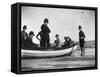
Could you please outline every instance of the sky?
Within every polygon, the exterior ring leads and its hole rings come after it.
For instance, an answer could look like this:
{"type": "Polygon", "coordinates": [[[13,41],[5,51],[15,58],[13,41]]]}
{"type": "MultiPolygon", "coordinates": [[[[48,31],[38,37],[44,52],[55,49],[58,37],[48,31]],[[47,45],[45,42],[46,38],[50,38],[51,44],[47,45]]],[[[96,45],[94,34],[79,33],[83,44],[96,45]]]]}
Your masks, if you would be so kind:
{"type": "Polygon", "coordinates": [[[48,27],[49,27],[51,31],[50,36],[50,42],[53,43],[55,39],[55,35],[58,34],[59,34],[61,42],[64,42],[64,38],[65,36],[69,36],[73,41],[78,41],[79,39],[79,33],[78,26],[81,25],[82,27],[83,32],[84,32],[86,37],[85,40],[87,41],[91,40],[95,40],[95,11],[91,10],[87,10],[75,9],[70,9],[54,8],[49,8],[39,7],[23,6],[21,10],[21,30],[24,25],[27,25],[27,33],[31,32],[29,31],[34,31],[35,35],[33,38],[33,42],[38,43],[39,43],[39,40],[36,39],[36,36],[41,29],[40,29],[42,24],[43,24],[44,19],[47,18],[49,19],[49,22],[48,27]]]}

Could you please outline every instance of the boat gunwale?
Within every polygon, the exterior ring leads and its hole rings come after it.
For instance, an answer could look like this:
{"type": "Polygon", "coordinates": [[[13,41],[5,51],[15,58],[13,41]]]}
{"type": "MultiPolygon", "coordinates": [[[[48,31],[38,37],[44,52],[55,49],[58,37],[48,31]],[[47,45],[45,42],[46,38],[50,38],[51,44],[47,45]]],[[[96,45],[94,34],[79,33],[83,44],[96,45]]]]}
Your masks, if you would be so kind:
{"type": "MultiPolygon", "coordinates": [[[[73,51],[74,47],[78,45],[76,45],[72,48],[71,46],[72,50],[71,51],[60,55],[55,55],[43,56],[34,56],[30,55],[32,56],[24,55],[23,57],[23,54],[21,58],[24,59],[35,59],[42,58],[40,59],[45,58],[52,58],[56,57],[54,58],[59,57],[66,56],[70,56],[73,51]]],[[[45,50],[45,52],[46,52],[46,51],[45,50]]]]}

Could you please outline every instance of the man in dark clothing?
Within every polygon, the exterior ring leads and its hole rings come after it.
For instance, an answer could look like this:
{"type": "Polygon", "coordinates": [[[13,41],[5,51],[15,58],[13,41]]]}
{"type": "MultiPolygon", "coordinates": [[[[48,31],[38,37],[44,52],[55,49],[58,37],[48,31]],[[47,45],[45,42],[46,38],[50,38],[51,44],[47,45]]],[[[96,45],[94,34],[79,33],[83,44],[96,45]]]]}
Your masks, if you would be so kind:
{"type": "Polygon", "coordinates": [[[24,46],[25,46],[26,42],[25,42],[28,37],[28,35],[26,31],[27,30],[27,26],[25,24],[23,27],[23,31],[21,31],[21,45],[24,46]]]}
{"type": "Polygon", "coordinates": [[[47,25],[48,25],[48,19],[46,17],[44,20],[44,24],[42,24],[41,29],[43,33],[44,39],[43,37],[44,43],[43,45],[45,45],[47,49],[48,47],[49,49],[50,43],[50,38],[49,33],[51,32],[47,25]]]}
{"type": "Polygon", "coordinates": [[[81,50],[81,55],[82,57],[85,53],[84,46],[85,40],[84,42],[85,36],[85,35],[83,31],[82,32],[82,28],[79,24],[79,32],[80,30],[79,35],[79,42],[81,50]]]}

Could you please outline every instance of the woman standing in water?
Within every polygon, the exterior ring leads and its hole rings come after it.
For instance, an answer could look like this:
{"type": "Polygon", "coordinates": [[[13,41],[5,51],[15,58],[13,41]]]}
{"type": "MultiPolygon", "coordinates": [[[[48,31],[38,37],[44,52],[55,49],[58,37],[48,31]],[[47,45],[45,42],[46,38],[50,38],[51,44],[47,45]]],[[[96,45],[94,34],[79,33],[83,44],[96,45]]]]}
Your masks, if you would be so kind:
{"type": "Polygon", "coordinates": [[[42,44],[46,47],[44,48],[49,48],[50,46],[50,38],[49,33],[51,32],[48,26],[47,26],[49,22],[50,21],[46,18],[45,17],[44,22],[41,27],[41,31],[42,31],[44,38],[43,36],[44,43],[42,44]]]}
{"type": "Polygon", "coordinates": [[[85,53],[84,46],[85,40],[84,42],[85,36],[85,35],[83,31],[82,30],[82,26],[80,24],[78,28],[79,28],[79,42],[81,50],[81,55],[82,57],[85,53]]]}

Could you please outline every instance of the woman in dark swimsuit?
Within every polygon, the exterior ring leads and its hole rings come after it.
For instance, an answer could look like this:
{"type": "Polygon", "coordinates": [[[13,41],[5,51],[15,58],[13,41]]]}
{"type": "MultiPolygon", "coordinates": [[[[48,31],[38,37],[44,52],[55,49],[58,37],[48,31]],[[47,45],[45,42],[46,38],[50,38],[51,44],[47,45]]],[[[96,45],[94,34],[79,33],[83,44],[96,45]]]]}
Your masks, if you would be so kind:
{"type": "Polygon", "coordinates": [[[82,28],[80,24],[78,28],[79,28],[79,42],[81,50],[81,55],[82,57],[85,53],[84,46],[85,40],[84,42],[85,36],[85,35],[83,31],[82,32],[82,28]]]}

